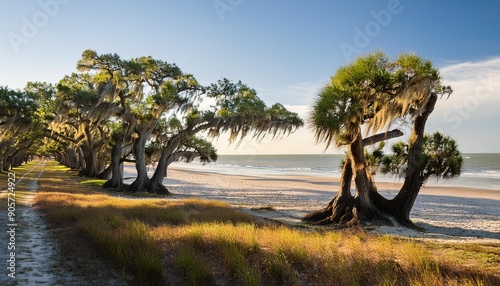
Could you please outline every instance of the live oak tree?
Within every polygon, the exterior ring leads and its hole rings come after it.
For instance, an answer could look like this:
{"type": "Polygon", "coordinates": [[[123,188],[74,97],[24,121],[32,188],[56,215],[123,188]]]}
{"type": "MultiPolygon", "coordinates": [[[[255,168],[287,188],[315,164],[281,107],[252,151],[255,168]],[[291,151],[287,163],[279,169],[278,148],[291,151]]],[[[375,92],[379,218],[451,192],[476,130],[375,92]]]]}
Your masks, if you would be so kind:
{"type": "Polygon", "coordinates": [[[230,142],[243,138],[250,133],[259,138],[269,133],[275,136],[288,134],[304,124],[297,115],[278,104],[269,107],[257,96],[255,91],[240,82],[234,84],[228,80],[222,80],[208,87],[201,86],[193,76],[182,72],[176,65],[148,57],[143,57],[130,60],[123,60],[116,54],[99,55],[94,51],[88,50],[83,53],[82,58],[78,63],[78,69],[87,74],[92,74],[98,83],[97,88],[104,96],[99,97],[115,103],[121,108],[117,117],[122,123],[121,128],[114,124],[111,142],[111,154],[112,178],[104,185],[108,187],[121,187],[122,174],[117,169],[123,159],[123,146],[133,142],[132,152],[138,174],[136,179],[129,189],[135,191],[146,191],[154,193],[168,193],[162,182],[169,164],[182,158],[190,160],[196,155],[204,160],[214,160],[213,148],[197,136],[202,133],[213,138],[224,132],[230,132],[230,142]],[[159,153],[158,165],[152,178],[148,178],[146,166],[146,147],[149,140],[156,140],[161,137],[164,141],[156,145],[159,153]],[[171,129],[166,133],[162,133],[160,124],[164,118],[176,114],[182,119],[181,129],[171,129]],[[201,102],[210,99],[216,103],[208,109],[199,108],[201,102]]]}
{"type": "Polygon", "coordinates": [[[198,87],[196,80],[189,74],[184,74],[176,65],[148,57],[142,57],[129,60],[122,60],[117,54],[109,54],[99,55],[94,51],[88,50],[83,53],[82,58],[78,63],[78,70],[85,72],[94,72],[99,79],[110,100],[117,102],[120,108],[121,127],[113,129],[112,163],[112,178],[104,186],[109,187],[120,187],[122,175],[120,166],[123,146],[132,141],[133,151],[137,173],[137,179],[132,183],[131,190],[146,191],[150,186],[150,181],[147,175],[145,152],[146,144],[164,114],[170,110],[185,109],[189,103],[188,98],[192,96],[198,87]]]}
{"type": "Polygon", "coordinates": [[[39,106],[39,101],[35,93],[28,90],[13,90],[6,87],[0,86],[0,171],[6,171],[12,168],[20,165],[27,160],[28,151],[34,141],[42,137],[43,129],[36,112],[39,106]]]}
{"type": "Polygon", "coordinates": [[[196,136],[195,132],[191,132],[187,124],[180,120],[175,116],[167,120],[163,120],[159,125],[155,135],[155,140],[148,146],[150,161],[154,162],[158,162],[154,173],[151,179],[151,185],[149,191],[158,194],[165,194],[169,193],[168,189],[163,183],[164,178],[167,177],[169,165],[177,161],[181,161],[190,162],[198,158],[201,162],[206,163],[217,161],[218,156],[214,147],[211,143],[203,138],[196,136]]]}
{"type": "Polygon", "coordinates": [[[211,98],[214,103],[209,108],[204,110],[194,107],[184,117],[184,123],[176,123],[177,129],[172,129],[164,135],[163,145],[157,167],[151,180],[152,185],[150,191],[156,193],[167,193],[166,189],[162,183],[169,165],[180,158],[191,159],[198,156],[204,161],[212,161],[216,159],[215,149],[209,143],[194,136],[206,132],[210,138],[218,137],[221,133],[230,132],[230,143],[237,141],[239,142],[249,134],[255,137],[260,138],[266,135],[270,135],[274,137],[289,134],[301,126],[303,122],[296,113],[291,112],[279,103],[269,107],[258,97],[255,90],[240,82],[234,83],[227,79],[223,79],[205,89],[205,93],[200,95],[201,100],[211,98]]]}
{"type": "MultiPolygon", "coordinates": [[[[107,172],[111,173],[111,178],[103,185],[108,188],[121,188],[123,185],[123,161],[132,148],[136,120],[134,116],[132,104],[142,99],[141,78],[136,75],[141,68],[133,61],[124,61],[116,54],[104,54],[100,55],[96,52],[92,50],[86,50],[82,53],[82,57],[77,64],[77,68],[80,72],[95,75],[96,83],[101,94],[101,100],[114,103],[119,109],[116,119],[109,122],[110,138],[108,142],[110,153],[110,163],[107,172]]],[[[107,176],[101,176],[103,179],[107,176]]]]}
{"type": "Polygon", "coordinates": [[[94,75],[86,74],[77,74],[76,73],[62,79],[56,86],[56,117],[49,126],[53,136],[57,136],[63,138],[68,146],[76,150],[77,156],[75,159],[81,162],[81,166],[80,175],[91,177],[96,177],[104,170],[108,155],[107,143],[109,140],[110,131],[109,133],[107,122],[111,117],[120,112],[119,107],[114,103],[102,100],[103,95],[103,91],[99,88],[94,75]]]}
{"type": "Polygon", "coordinates": [[[388,222],[387,215],[392,216],[404,225],[412,225],[408,215],[421,186],[420,177],[422,166],[424,131],[426,122],[433,109],[439,95],[451,94],[451,88],[442,86],[438,70],[433,67],[431,63],[411,54],[402,54],[393,62],[384,54],[380,52],[361,57],[351,64],[340,68],[319,94],[311,114],[310,123],[314,130],[318,142],[326,142],[327,146],[334,143],[338,146],[347,146],[347,153],[340,182],[340,191],[324,209],[317,211],[306,216],[305,220],[318,223],[334,223],[347,224],[378,219],[388,222]],[[397,197],[392,200],[385,199],[377,191],[370,166],[365,157],[365,147],[403,134],[399,129],[389,130],[392,124],[399,120],[410,121],[413,126],[408,144],[408,157],[404,183],[397,197]],[[351,194],[351,180],[355,183],[355,196],[351,194]]]}

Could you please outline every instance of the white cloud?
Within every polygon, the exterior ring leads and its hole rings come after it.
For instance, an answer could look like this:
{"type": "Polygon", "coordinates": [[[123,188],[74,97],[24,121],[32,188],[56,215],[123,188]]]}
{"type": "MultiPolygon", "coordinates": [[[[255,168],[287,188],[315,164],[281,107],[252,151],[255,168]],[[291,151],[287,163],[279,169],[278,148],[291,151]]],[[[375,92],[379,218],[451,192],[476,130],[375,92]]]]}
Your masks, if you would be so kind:
{"type": "Polygon", "coordinates": [[[311,111],[311,108],[313,108],[309,105],[284,105],[289,111],[296,112],[302,119],[307,120],[308,117],[311,111]]]}
{"type": "Polygon", "coordinates": [[[450,98],[439,100],[428,125],[428,131],[438,130],[451,135],[456,139],[464,152],[500,152],[499,148],[494,139],[496,133],[500,132],[498,125],[500,121],[500,57],[476,62],[468,62],[453,64],[440,69],[445,85],[450,85],[454,90],[450,98]]]}
{"type": "Polygon", "coordinates": [[[258,88],[258,95],[267,102],[271,104],[277,102],[288,105],[311,105],[315,98],[317,94],[324,84],[323,82],[302,82],[300,83],[296,83],[286,86],[276,87],[258,88]]]}
{"type": "Polygon", "coordinates": [[[500,101],[500,57],[480,62],[469,62],[456,64],[441,68],[441,72],[445,85],[450,85],[454,91],[452,95],[447,99],[440,100],[436,107],[436,112],[443,113],[444,120],[448,122],[454,121],[454,126],[458,120],[457,116],[464,120],[470,118],[477,118],[487,116],[494,108],[496,114],[500,101]]]}
{"type": "Polygon", "coordinates": [[[440,68],[441,75],[447,80],[454,81],[458,81],[469,80],[475,78],[479,78],[488,75],[498,74],[500,70],[500,57],[476,62],[467,62],[451,64],[447,66],[440,68]]]}

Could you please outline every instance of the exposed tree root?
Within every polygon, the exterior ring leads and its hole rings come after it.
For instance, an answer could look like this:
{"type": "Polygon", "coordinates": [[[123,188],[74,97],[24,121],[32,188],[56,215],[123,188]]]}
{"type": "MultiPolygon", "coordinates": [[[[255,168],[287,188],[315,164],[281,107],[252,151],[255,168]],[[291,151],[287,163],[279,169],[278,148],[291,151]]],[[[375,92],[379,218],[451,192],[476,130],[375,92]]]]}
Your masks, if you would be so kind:
{"type": "MultiPolygon", "coordinates": [[[[321,210],[315,211],[304,216],[303,221],[306,222],[317,225],[332,225],[343,228],[347,227],[348,228],[361,226],[369,224],[375,224],[395,226],[394,220],[388,215],[375,208],[368,210],[363,210],[358,206],[356,198],[352,197],[353,196],[343,198],[338,193],[327,206],[321,210]]],[[[410,222],[401,225],[416,229],[417,227],[410,222]]]]}

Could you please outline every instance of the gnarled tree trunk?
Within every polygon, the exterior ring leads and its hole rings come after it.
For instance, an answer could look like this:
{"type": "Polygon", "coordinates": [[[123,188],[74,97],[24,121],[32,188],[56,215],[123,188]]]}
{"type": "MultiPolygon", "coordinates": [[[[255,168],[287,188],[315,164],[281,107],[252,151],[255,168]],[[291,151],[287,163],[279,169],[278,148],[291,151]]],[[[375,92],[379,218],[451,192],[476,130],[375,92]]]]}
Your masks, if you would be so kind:
{"type": "Polygon", "coordinates": [[[169,192],[167,188],[163,185],[163,181],[166,176],[167,169],[169,164],[168,160],[169,154],[168,150],[164,149],[159,159],[158,164],[156,167],[154,174],[151,179],[150,186],[148,191],[151,193],[160,194],[164,195],[169,194],[169,192]]]}
{"type": "Polygon", "coordinates": [[[111,166],[110,164],[111,172],[111,178],[102,186],[105,188],[121,188],[123,185],[123,171],[122,169],[123,163],[121,163],[122,143],[120,142],[115,144],[114,144],[111,151],[111,166]]]}
{"type": "Polygon", "coordinates": [[[409,217],[409,216],[419,192],[424,182],[424,178],[422,174],[423,141],[424,137],[425,125],[429,116],[434,109],[437,99],[437,94],[431,94],[423,112],[415,120],[411,136],[409,140],[407,168],[404,183],[398,194],[392,200],[388,200],[377,194],[373,194],[373,200],[374,202],[380,210],[394,217],[399,222],[407,226],[414,226],[409,217]]]}
{"type": "Polygon", "coordinates": [[[306,215],[303,219],[305,221],[321,224],[340,223],[345,223],[349,221],[353,218],[353,214],[354,198],[351,193],[351,183],[353,174],[351,162],[349,158],[346,158],[344,164],[340,181],[340,190],[325,208],[306,215]]]}
{"type": "Polygon", "coordinates": [[[145,151],[146,141],[149,136],[143,133],[138,136],[140,137],[136,139],[134,143],[134,148],[136,160],[135,164],[137,173],[137,176],[135,180],[131,185],[130,188],[131,191],[146,192],[148,191],[150,184],[150,180],[147,174],[147,168],[146,164],[145,151]]]}
{"type": "Polygon", "coordinates": [[[371,175],[368,170],[364,156],[364,146],[371,145],[386,140],[404,135],[400,130],[395,129],[390,131],[372,136],[361,140],[361,134],[359,134],[356,140],[349,146],[348,155],[344,163],[340,180],[340,190],[325,208],[306,215],[303,219],[304,221],[322,224],[341,224],[348,225],[357,223],[358,219],[365,220],[372,220],[377,219],[387,221],[383,215],[372,201],[373,193],[378,194],[371,175]],[[354,176],[357,190],[357,194],[354,198],[351,193],[351,182],[354,176]],[[353,164],[355,161],[357,165],[353,164]]]}
{"type": "Polygon", "coordinates": [[[349,154],[353,170],[354,180],[357,192],[356,193],[355,199],[357,215],[363,220],[370,220],[377,219],[381,217],[380,213],[371,201],[370,194],[373,186],[371,176],[368,169],[366,161],[364,157],[364,147],[361,135],[361,130],[354,142],[349,145],[349,154]]]}

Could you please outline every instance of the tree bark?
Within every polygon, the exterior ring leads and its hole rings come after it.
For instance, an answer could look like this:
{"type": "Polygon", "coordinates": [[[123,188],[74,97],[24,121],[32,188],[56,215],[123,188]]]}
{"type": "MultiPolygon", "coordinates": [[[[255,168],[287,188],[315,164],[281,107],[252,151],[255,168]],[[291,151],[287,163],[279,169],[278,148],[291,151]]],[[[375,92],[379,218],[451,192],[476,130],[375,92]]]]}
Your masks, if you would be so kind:
{"type": "Polygon", "coordinates": [[[119,142],[113,145],[111,152],[111,165],[110,163],[111,171],[111,177],[103,186],[103,188],[122,188],[123,186],[123,174],[122,167],[123,163],[121,163],[122,144],[123,143],[119,142]]]}
{"type": "Polygon", "coordinates": [[[303,219],[304,221],[321,224],[341,223],[345,223],[349,221],[353,218],[353,214],[354,198],[351,193],[351,184],[353,173],[350,159],[346,158],[344,164],[340,181],[340,189],[334,197],[325,208],[306,215],[303,219]]]}
{"type": "Polygon", "coordinates": [[[349,145],[348,152],[348,156],[344,164],[340,181],[340,190],[325,208],[306,215],[303,220],[309,222],[321,224],[339,224],[348,225],[355,224],[359,221],[366,221],[377,220],[388,221],[379,210],[372,200],[373,193],[378,194],[370,172],[367,167],[366,161],[364,157],[364,146],[370,145],[382,141],[401,136],[403,134],[400,130],[397,129],[362,139],[360,131],[354,142],[349,145]],[[354,198],[351,193],[351,182],[354,177],[357,192],[354,198]]]}
{"type": "Polygon", "coordinates": [[[131,184],[130,189],[132,191],[143,192],[148,191],[150,184],[150,180],[147,174],[147,170],[145,154],[145,148],[146,142],[149,136],[146,136],[149,134],[141,133],[135,141],[134,148],[136,160],[135,164],[136,168],[137,174],[136,180],[131,184]]]}
{"type": "Polygon", "coordinates": [[[4,154],[3,156],[4,152],[3,149],[4,144],[1,143],[1,140],[0,143],[0,171],[1,171],[5,170],[3,168],[3,160],[4,154]]]}
{"type": "Polygon", "coordinates": [[[166,149],[162,150],[162,153],[160,157],[153,176],[151,179],[151,182],[150,187],[148,191],[151,193],[164,195],[169,194],[169,192],[167,188],[163,185],[163,181],[166,176],[167,169],[169,164],[168,162],[168,158],[170,153],[167,147],[166,149]]]}
{"type": "Polygon", "coordinates": [[[373,187],[374,187],[370,172],[368,170],[366,161],[364,157],[364,146],[361,134],[361,129],[359,132],[355,140],[349,146],[349,155],[351,160],[355,185],[357,190],[355,198],[356,208],[358,218],[365,221],[369,221],[382,218],[380,211],[376,208],[371,199],[370,193],[374,191],[373,187]]]}
{"type": "Polygon", "coordinates": [[[432,94],[427,104],[423,113],[415,119],[413,130],[409,141],[408,162],[408,167],[403,185],[399,193],[391,202],[398,208],[394,215],[398,221],[412,224],[409,215],[420,190],[424,182],[424,178],[422,174],[423,141],[424,137],[425,127],[428,118],[432,112],[437,101],[437,94],[432,94]]]}
{"type": "Polygon", "coordinates": [[[92,149],[91,151],[88,145],[85,141],[80,148],[83,154],[84,162],[85,162],[85,166],[79,173],[80,176],[83,176],[92,177],[92,173],[94,173],[96,169],[93,169],[92,154],[92,149]]]}
{"type": "Polygon", "coordinates": [[[84,128],[85,132],[85,139],[81,145],[81,150],[83,154],[85,162],[85,166],[79,174],[82,176],[92,177],[96,177],[99,175],[97,159],[97,153],[95,149],[94,143],[92,139],[92,135],[90,131],[90,128],[86,123],[84,128]]]}
{"type": "Polygon", "coordinates": [[[65,165],[74,170],[79,169],[80,167],[80,163],[79,161],[77,152],[73,149],[68,147],[66,147],[65,155],[65,159],[66,163],[65,165]]]}
{"type": "Polygon", "coordinates": [[[366,146],[375,144],[379,142],[389,140],[398,137],[403,136],[404,134],[401,130],[397,129],[393,129],[393,130],[378,134],[368,137],[363,139],[363,146],[366,147],[366,146]]]}
{"type": "Polygon", "coordinates": [[[10,170],[11,168],[9,157],[12,152],[13,137],[7,141],[8,142],[4,145],[5,147],[4,152],[3,159],[1,163],[2,164],[2,168],[1,171],[5,171],[6,172],[10,170]]]}
{"type": "Polygon", "coordinates": [[[177,159],[174,157],[174,153],[184,139],[198,132],[203,131],[202,127],[209,126],[211,125],[203,125],[194,130],[190,128],[184,130],[172,137],[167,144],[163,149],[153,176],[150,185],[149,192],[159,194],[169,194],[168,189],[163,185],[163,181],[167,173],[168,166],[177,159]]]}

